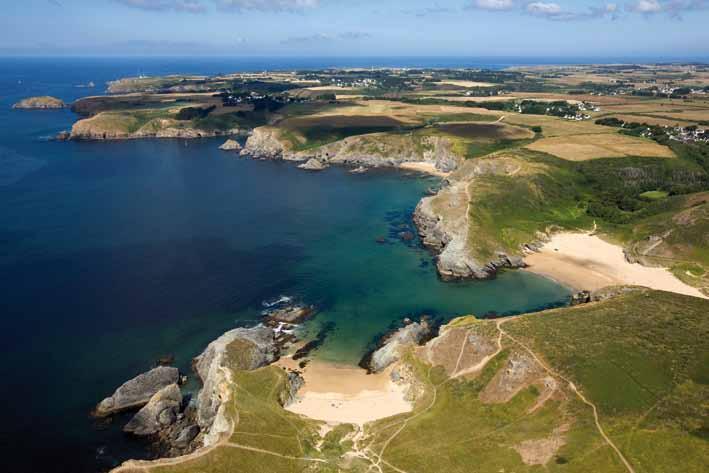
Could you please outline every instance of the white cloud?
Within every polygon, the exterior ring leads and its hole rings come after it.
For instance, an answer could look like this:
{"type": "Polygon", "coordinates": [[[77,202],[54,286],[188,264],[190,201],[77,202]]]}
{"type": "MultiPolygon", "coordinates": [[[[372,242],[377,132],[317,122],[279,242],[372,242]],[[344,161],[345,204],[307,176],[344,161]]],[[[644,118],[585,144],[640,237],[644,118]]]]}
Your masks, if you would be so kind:
{"type": "Polygon", "coordinates": [[[173,11],[193,13],[202,13],[206,10],[199,0],[114,0],[119,3],[129,7],[145,10],[154,11],[173,11]]]}
{"type": "Polygon", "coordinates": [[[476,8],[486,10],[495,10],[497,11],[510,10],[516,6],[514,0],[476,0],[469,6],[472,8],[476,8]]]}
{"type": "Polygon", "coordinates": [[[529,14],[544,16],[551,16],[558,15],[562,13],[562,9],[560,5],[556,3],[535,2],[527,5],[526,10],[529,14]]]}
{"type": "Polygon", "coordinates": [[[269,11],[298,11],[319,7],[319,0],[214,0],[220,10],[226,10],[239,11],[246,10],[269,11]]]}
{"type": "Polygon", "coordinates": [[[663,8],[658,0],[639,0],[632,6],[631,10],[640,13],[648,14],[660,12],[663,8]]]}

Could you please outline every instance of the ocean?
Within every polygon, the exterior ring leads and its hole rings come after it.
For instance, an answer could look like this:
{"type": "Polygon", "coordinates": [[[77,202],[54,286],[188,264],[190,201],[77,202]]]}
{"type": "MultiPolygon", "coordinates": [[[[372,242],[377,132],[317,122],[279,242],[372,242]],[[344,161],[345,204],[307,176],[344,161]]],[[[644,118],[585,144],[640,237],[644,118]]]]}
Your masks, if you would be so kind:
{"type": "MultiPolygon", "coordinates": [[[[145,444],[121,433],[126,416],[105,424],[88,416],[95,404],[126,380],[151,367],[157,358],[170,354],[191,380],[187,389],[198,388],[189,362],[213,339],[232,327],[258,324],[263,301],[285,294],[318,307],[319,315],[303,329],[310,332],[331,321],[335,328],[314,356],[331,362],[356,364],[377,335],[401,319],[425,314],[444,320],[462,314],[515,313],[566,303],[569,290],[543,278],[523,272],[504,272],[494,281],[447,283],[439,281],[431,255],[416,241],[402,242],[396,234],[413,229],[411,215],[416,204],[436,178],[389,170],[356,175],[336,166],[320,173],[303,172],[290,163],[241,159],[217,149],[220,139],[111,142],[58,142],[48,139],[77,119],[69,110],[41,111],[11,110],[12,103],[31,95],[54,95],[68,102],[82,96],[103,93],[106,81],[130,75],[181,73],[213,74],[240,70],[291,69],[377,65],[445,67],[476,65],[474,60],[395,59],[263,59],[115,58],[49,59],[0,59],[0,280],[3,329],[0,333],[3,412],[0,424],[0,452],[7,471],[41,473],[86,473],[106,470],[129,458],[147,458],[145,444]],[[92,81],[96,88],[82,87],[92,81]]],[[[477,67],[505,65],[477,63],[477,67]]]]}

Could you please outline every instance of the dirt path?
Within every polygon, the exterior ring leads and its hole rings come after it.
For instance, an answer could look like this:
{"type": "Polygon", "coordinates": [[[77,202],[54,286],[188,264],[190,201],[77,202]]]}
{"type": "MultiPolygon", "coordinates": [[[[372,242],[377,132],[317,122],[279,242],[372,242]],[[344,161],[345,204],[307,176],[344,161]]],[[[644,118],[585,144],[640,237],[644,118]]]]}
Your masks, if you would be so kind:
{"type": "Polygon", "coordinates": [[[309,457],[298,457],[287,455],[272,451],[244,445],[232,442],[225,442],[223,445],[227,447],[241,449],[265,454],[275,456],[282,458],[291,460],[306,461],[321,463],[328,463],[328,461],[324,459],[313,458],[309,457]]]}
{"type": "Polygon", "coordinates": [[[599,433],[604,440],[615,452],[629,473],[634,473],[636,472],[619,449],[614,443],[606,434],[601,425],[599,419],[598,411],[596,405],[587,399],[576,387],[574,383],[557,372],[550,367],[542,360],[530,348],[520,341],[513,337],[501,327],[503,323],[511,319],[498,320],[497,327],[499,331],[530,354],[541,367],[551,375],[560,379],[566,382],[571,390],[580,398],[582,402],[591,407],[593,414],[595,424],[599,433]]]}
{"type": "MultiPolygon", "coordinates": [[[[503,336],[508,338],[528,352],[539,365],[550,375],[564,381],[583,403],[589,406],[592,410],[596,428],[606,444],[613,450],[629,473],[637,473],[619,449],[608,436],[601,425],[596,405],[587,399],[578,389],[573,382],[558,373],[547,364],[533,351],[526,345],[512,336],[502,328],[503,324],[511,319],[507,318],[496,320],[496,326],[498,333],[497,343],[498,347],[494,353],[487,356],[474,366],[459,372],[459,367],[468,338],[467,333],[461,345],[453,375],[438,385],[432,384],[433,392],[431,403],[424,409],[413,416],[404,420],[400,428],[387,439],[377,457],[376,467],[381,471],[379,464],[384,464],[399,473],[409,473],[384,460],[383,456],[389,444],[402,432],[409,422],[430,410],[436,404],[438,388],[447,382],[460,376],[483,368],[492,359],[502,351],[502,340],[503,336]]],[[[430,368],[427,376],[430,382],[430,368]]]]}
{"type": "MultiPolygon", "coordinates": [[[[498,330],[497,347],[496,351],[486,356],[479,362],[475,365],[467,368],[461,371],[458,371],[460,361],[462,357],[465,344],[461,348],[461,353],[460,351],[458,362],[451,378],[454,379],[467,374],[479,371],[492,359],[498,355],[502,350],[502,332],[500,329],[500,325],[503,321],[497,321],[496,324],[498,330]]],[[[466,334],[465,340],[467,341],[468,335],[466,334]]]]}

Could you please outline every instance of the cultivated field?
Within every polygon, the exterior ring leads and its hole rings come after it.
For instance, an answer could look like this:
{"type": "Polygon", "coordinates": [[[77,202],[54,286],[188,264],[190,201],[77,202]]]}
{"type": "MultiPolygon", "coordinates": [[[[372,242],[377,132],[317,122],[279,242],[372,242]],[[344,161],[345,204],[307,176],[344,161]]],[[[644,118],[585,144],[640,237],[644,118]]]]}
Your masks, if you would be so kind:
{"type": "Polygon", "coordinates": [[[639,138],[613,133],[607,134],[590,134],[561,136],[541,139],[527,146],[531,150],[544,152],[570,161],[582,161],[600,158],[637,156],[646,157],[657,157],[670,158],[675,157],[674,153],[668,148],[648,139],[639,138]]]}

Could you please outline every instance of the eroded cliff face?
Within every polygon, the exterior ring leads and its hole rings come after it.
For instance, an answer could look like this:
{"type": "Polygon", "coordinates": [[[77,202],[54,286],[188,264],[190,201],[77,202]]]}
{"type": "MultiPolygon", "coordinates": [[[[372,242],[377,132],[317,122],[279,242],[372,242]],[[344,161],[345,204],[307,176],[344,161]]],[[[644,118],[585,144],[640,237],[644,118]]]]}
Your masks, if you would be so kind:
{"type": "Polygon", "coordinates": [[[154,118],[138,128],[129,120],[122,121],[107,114],[99,114],[93,117],[77,121],[72,127],[69,139],[74,140],[118,140],[152,138],[173,138],[190,139],[243,134],[243,130],[239,129],[221,130],[205,130],[192,127],[189,122],[181,121],[168,118],[154,118]]]}
{"type": "Polygon", "coordinates": [[[275,127],[267,126],[254,129],[247,141],[242,154],[256,158],[301,161],[314,159],[323,164],[343,164],[370,167],[397,166],[403,163],[418,162],[431,163],[438,171],[451,172],[458,168],[462,158],[455,154],[451,141],[445,137],[433,136],[417,136],[413,134],[395,134],[379,133],[353,136],[309,150],[295,151],[291,142],[283,138],[279,129],[275,127]]]}
{"type": "Polygon", "coordinates": [[[203,386],[197,397],[197,421],[204,435],[203,442],[204,446],[214,445],[220,438],[231,430],[231,421],[226,413],[227,403],[232,394],[231,369],[252,370],[269,364],[277,359],[279,350],[272,329],[260,325],[252,328],[238,328],[227,332],[209,344],[202,354],[195,358],[193,363],[195,370],[202,381],[203,386]]]}
{"type": "Polygon", "coordinates": [[[476,250],[473,222],[475,215],[471,215],[470,202],[472,198],[470,190],[471,186],[475,186],[477,177],[488,175],[508,175],[521,172],[514,160],[503,157],[481,158],[464,162],[449,178],[448,185],[442,188],[436,195],[423,198],[416,207],[413,218],[424,246],[437,255],[436,266],[439,274],[444,280],[467,279],[483,279],[494,277],[500,267],[524,267],[524,261],[518,254],[509,255],[505,250],[498,250],[492,256],[484,257],[476,250]]]}

